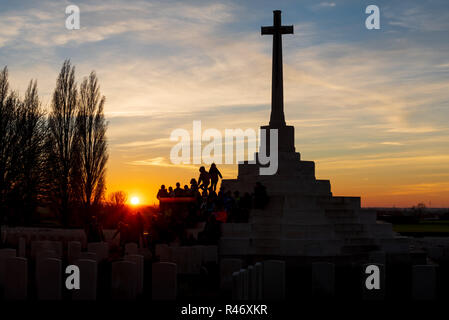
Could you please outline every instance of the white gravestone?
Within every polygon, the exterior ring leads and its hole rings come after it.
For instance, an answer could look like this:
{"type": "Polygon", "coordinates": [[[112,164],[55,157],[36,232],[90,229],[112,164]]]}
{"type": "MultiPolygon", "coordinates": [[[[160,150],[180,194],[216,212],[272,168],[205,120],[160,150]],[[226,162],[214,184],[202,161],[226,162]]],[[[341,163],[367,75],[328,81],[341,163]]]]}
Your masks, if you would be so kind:
{"type": "Polygon", "coordinates": [[[256,300],[262,300],[263,298],[263,267],[262,263],[258,262],[254,265],[254,266],[256,282],[256,300]]]}
{"type": "Polygon", "coordinates": [[[171,252],[169,246],[165,244],[156,244],[156,249],[155,247],[156,255],[158,258],[159,256],[159,261],[162,262],[170,262],[171,258],[170,253],[171,252]]]}
{"type": "Polygon", "coordinates": [[[139,295],[143,293],[144,278],[144,257],[140,255],[136,255],[132,254],[134,255],[127,255],[124,260],[130,261],[136,264],[137,268],[137,286],[136,291],[137,289],[137,295],[139,295]]]}
{"type": "Polygon", "coordinates": [[[220,286],[222,290],[230,290],[232,286],[232,274],[237,271],[241,269],[243,265],[243,261],[240,259],[228,258],[230,259],[222,259],[220,262],[220,286]]]}
{"type": "Polygon", "coordinates": [[[248,295],[249,283],[248,271],[245,269],[241,269],[240,272],[242,279],[241,278],[242,288],[242,298],[243,300],[247,300],[249,299],[248,295]]]}
{"type": "Polygon", "coordinates": [[[6,249],[0,249],[0,289],[3,288],[6,276],[5,269],[6,264],[6,260],[13,257],[16,257],[16,250],[14,249],[4,248],[6,249]]]}
{"type": "Polygon", "coordinates": [[[81,242],[77,241],[69,241],[67,247],[67,252],[68,262],[71,263],[75,262],[76,260],[80,259],[81,251],[81,242]]]}
{"type": "Polygon", "coordinates": [[[21,257],[25,258],[26,256],[26,238],[22,237],[19,238],[18,247],[18,256],[21,257]]]}
{"type": "Polygon", "coordinates": [[[109,253],[109,247],[107,242],[91,242],[93,243],[88,243],[87,247],[87,251],[90,252],[95,253],[97,257],[97,262],[100,262],[104,260],[108,259],[109,253]]]}
{"type": "Polygon", "coordinates": [[[112,274],[111,293],[112,299],[132,300],[136,299],[137,285],[137,266],[135,263],[128,261],[121,261],[112,263],[112,274]]]}
{"type": "Polygon", "coordinates": [[[331,263],[318,262],[312,264],[312,295],[315,297],[331,297],[335,295],[335,265],[331,263]]]}
{"type": "Polygon", "coordinates": [[[36,282],[37,286],[37,296],[38,300],[61,300],[61,270],[62,264],[61,260],[53,258],[49,258],[38,261],[38,270],[36,282]]]}
{"type": "Polygon", "coordinates": [[[234,300],[239,301],[243,299],[243,278],[241,273],[239,272],[241,271],[237,271],[232,274],[232,300],[234,300]]]}
{"type": "Polygon", "coordinates": [[[269,260],[263,262],[263,296],[264,300],[285,300],[285,262],[276,260],[269,260]]]}
{"type": "Polygon", "coordinates": [[[248,272],[248,299],[252,301],[255,301],[257,298],[257,283],[255,267],[253,266],[248,266],[247,270],[248,272]]]}
{"type": "Polygon", "coordinates": [[[81,252],[79,256],[79,259],[92,260],[98,261],[97,257],[96,253],[90,252],[81,252]]]}
{"type": "Polygon", "coordinates": [[[153,263],[152,268],[152,300],[175,300],[177,296],[177,268],[176,264],[172,263],[162,262],[157,263],[153,263]]]}
{"type": "Polygon", "coordinates": [[[7,300],[27,300],[28,272],[28,268],[27,259],[20,257],[14,257],[6,260],[5,269],[5,273],[7,276],[5,280],[4,298],[7,300]]]}
{"type": "Polygon", "coordinates": [[[80,275],[80,289],[73,290],[72,299],[75,300],[80,300],[91,301],[96,300],[97,296],[97,264],[96,260],[79,259],[74,263],[79,267],[80,275]]]}
{"type": "Polygon", "coordinates": [[[125,245],[125,255],[131,255],[138,254],[138,247],[136,243],[128,243],[126,244],[125,245]]]}
{"type": "Polygon", "coordinates": [[[58,258],[62,258],[62,251],[63,253],[62,243],[58,241],[51,241],[46,240],[42,241],[32,241],[31,244],[31,256],[32,258],[36,258],[37,253],[40,251],[46,250],[50,250],[55,252],[58,258]]]}
{"type": "Polygon", "coordinates": [[[432,265],[413,265],[412,276],[413,276],[412,283],[412,298],[415,300],[432,300],[436,299],[436,266],[432,265]]]}
{"type": "Polygon", "coordinates": [[[179,274],[185,274],[189,273],[190,258],[189,253],[189,249],[186,247],[180,247],[174,246],[176,247],[171,247],[171,261],[177,265],[177,269],[179,274]]]}
{"type": "Polygon", "coordinates": [[[202,264],[203,250],[203,246],[192,246],[189,253],[190,257],[190,263],[191,273],[198,274],[200,273],[201,268],[202,264]]]}

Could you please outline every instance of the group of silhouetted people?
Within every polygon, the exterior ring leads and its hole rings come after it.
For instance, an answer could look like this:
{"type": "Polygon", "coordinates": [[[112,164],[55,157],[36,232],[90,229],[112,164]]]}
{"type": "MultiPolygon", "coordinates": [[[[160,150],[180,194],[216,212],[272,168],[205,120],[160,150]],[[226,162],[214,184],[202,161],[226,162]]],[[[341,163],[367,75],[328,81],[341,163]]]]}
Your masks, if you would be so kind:
{"type": "MultiPolygon", "coordinates": [[[[263,209],[267,204],[269,199],[265,187],[259,182],[256,183],[253,194],[246,192],[242,194],[238,191],[225,190],[222,186],[218,192],[216,192],[218,182],[222,175],[215,164],[213,162],[208,172],[203,165],[199,169],[200,174],[197,180],[193,178],[190,181],[190,188],[187,184],[182,189],[180,182],[176,183],[176,188],[169,187],[168,191],[163,184],[158,192],[157,197],[160,201],[160,209],[161,215],[158,222],[161,226],[168,227],[169,231],[173,234],[175,229],[179,236],[185,229],[192,228],[199,222],[206,222],[205,228],[198,236],[198,242],[205,244],[212,244],[217,242],[220,236],[220,224],[228,222],[247,222],[251,208],[263,209]],[[185,201],[175,199],[180,197],[190,197],[185,201]],[[173,198],[173,200],[165,199],[167,198],[173,198]]],[[[167,235],[166,231],[159,230],[158,232],[167,235]]],[[[183,239],[187,242],[191,242],[193,239],[183,239]]]]}
{"type": "Polygon", "coordinates": [[[210,167],[209,171],[206,171],[205,167],[201,166],[199,170],[200,174],[198,180],[193,177],[190,181],[190,188],[187,184],[182,188],[179,182],[176,183],[176,188],[171,187],[171,185],[168,189],[163,184],[157,194],[157,199],[172,197],[193,197],[202,196],[206,195],[211,192],[216,192],[217,185],[220,178],[222,178],[222,174],[213,162],[210,167]]]}

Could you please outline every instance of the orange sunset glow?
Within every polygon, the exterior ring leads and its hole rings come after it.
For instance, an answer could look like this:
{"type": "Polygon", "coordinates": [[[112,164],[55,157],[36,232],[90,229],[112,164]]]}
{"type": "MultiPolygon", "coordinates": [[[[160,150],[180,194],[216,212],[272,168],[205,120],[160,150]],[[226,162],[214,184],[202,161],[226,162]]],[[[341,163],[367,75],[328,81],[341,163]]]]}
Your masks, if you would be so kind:
{"type": "MultiPolygon", "coordinates": [[[[162,184],[174,187],[179,180],[182,187],[198,175],[199,164],[176,165],[170,162],[170,150],[177,142],[169,140],[171,132],[178,128],[192,132],[192,121],[202,120],[203,130],[216,129],[222,133],[227,129],[257,129],[269,121],[271,81],[271,42],[261,37],[259,29],[262,21],[271,21],[272,8],[266,5],[254,8],[245,3],[197,2],[156,3],[117,1],[107,6],[91,3],[80,6],[82,21],[80,30],[66,30],[58,19],[64,12],[57,6],[44,1],[39,7],[0,13],[0,64],[9,66],[11,88],[23,93],[30,78],[37,79],[43,107],[49,111],[56,78],[63,60],[69,57],[76,68],[77,82],[92,70],[96,71],[102,95],[106,97],[104,111],[108,126],[107,133],[109,158],[106,175],[106,194],[121,190],[127,192],[129,205],[152,205],[157,203],[156,192],[162,184]]],[[[449,64],[446,20],[430,21],[427,15],[401,14],[405,9],[398,3],[390,7],[381,30],[367,31],[362,24],[364,15],[350,3],[332,6],[290,2],[283,5],[284,19],[295,25],[295,37],[284,37],[284,93],[286,122],[295,127],[295,146],[302,159],[315,161],[317,179],[330,179],[333,195],[361,196],[363,207],[410,207],[420,202],[433,207],[449,207],[449,147],[448,104],[449,64]],[[421,29],[415,29],[416,20],[421,29]]],[[[218,165],[225,179],[237,177],[237,165],[218,165]]]]}

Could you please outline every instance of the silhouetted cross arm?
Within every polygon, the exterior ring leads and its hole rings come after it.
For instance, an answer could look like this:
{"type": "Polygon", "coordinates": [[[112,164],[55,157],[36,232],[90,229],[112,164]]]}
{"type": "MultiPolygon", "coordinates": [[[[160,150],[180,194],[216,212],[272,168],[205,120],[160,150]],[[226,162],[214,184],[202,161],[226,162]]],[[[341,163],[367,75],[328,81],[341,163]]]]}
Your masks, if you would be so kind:
{"type": "Polygon", "coordinates": [[[292,34],[294,33],[294,29],[292,25],[288,26],[265,26],[261,27],[261,34],[264,35],[274,35],[275,33],[284,34],[292,34]]]}

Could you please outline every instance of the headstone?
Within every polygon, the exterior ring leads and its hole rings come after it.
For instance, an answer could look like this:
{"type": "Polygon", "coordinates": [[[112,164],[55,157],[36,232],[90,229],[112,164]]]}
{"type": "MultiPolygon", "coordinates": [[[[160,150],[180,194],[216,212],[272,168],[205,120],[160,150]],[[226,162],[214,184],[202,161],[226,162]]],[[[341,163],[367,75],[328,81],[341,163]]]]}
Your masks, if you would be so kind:
{"type": "Polygon", "coordinates": [[[249,287],[248,289],[249,282],[248,271],[245,269],[241,269],[240,272],[241,276],[242,290],[242,300],[248,300],[249,298],[248,293],[249,287]]]}
{"type": "Polygon", "coordinates": [[[36,275],[37,295],[38,300],[61,300],[61,269],[62,263],[60,259],[50,258],[46,258],[48,259],[43,259],[37,262],[37,269],[38,271],[36,275]]]}
{"type": "Polygon", "coordinates": [[[28,274],[27,259],[20,257],[14,257],[6,259],[5,269],[5,273],[7,276],[5,279],[4,298],[7,300],[26,300],[27,298],[28,274]]]}
{"type": "Polygon", "coordinates": [[[125,255],[133,255],[138,254],[138,247],[136,243],[128,243],[126,244],[125,245],[125,255]]]}
{"type": "Polygon", "coordinates": [[[138,253],[136,254],[143,256],[144,258],[144,260],[151,260],[153,256],[153,255],[150,249],[148,248],[139,248],[138,253]]]}
{"type": "Polygon", "coordinates": [[[49,258],[53,258],[57,259],[59,258],[57,253],[53,250],[44,249],[42,250],[38,250],[36,254],[36,262],[40,260],[46,259],[49,258]]]}
{"type": "Polygon", "coordinates": [[[152,300],[175,300],[177,296],[177,265],[173,263],[163,262],[153,263],[152,268],[152,300]]]}
{"type": "Polygon", "coordinates": [[[93,243],[88,243],[87,247],[87,251],[95,253],[97,257],[97,262],[100,262],[107,259],[109,255],[109,247],[107,242],[91,242],[93,243]]]}
{"type": "Polygon", "coordinates": [[[263,298],[263,267],[262,263],[258,262],[254,265],[254,266],[256,282],[256,300],[262,300],[263,298]]]}
{"type": "Polygon", "coordinates": [[[137,295],[139,295],[143,293],[144,275],[144,257],[140,255],[129,254],[125,258],[126,261],[130,261],[136,264],[137,268],[137,285],[136,290],[137,295]]]}
{"type": "Polygon", "coordinates": [[[192,246],[189,253],[190,257],[191,269],[191,273],[198,274],[200,273],[201,268],[202,264],[204,247],[202,246],[192,246]]]}
{"type": "Polygon", "coordinates": [[[312,295],[315,297],[330,297],[334,296],[335,292],[335,265],[332,263],[326,263],[318,262],[312,264],[312,295]]]}
{"type": "Polygon", "coordinates": [[[276,260],[269,260],[263,262],[263,300],[285,300],[285,262],[276,260]]]}
{"type": "Polygon", "coordinates": [[[157,258],[158,257],[159,257],[159,261],[162,262],[170,262],[171,258],[170,253],[171,252],[169,246],[165,244],[156,244],[155,250],[157,258]]]}
{"type": "Polygon", "coordinates": [[[252,301],[255,301],[257,298],[257,283],[255,267],[253,266],[248,266],[247,270],[248,272],[248,299],[252,301]]]}
{"type": "Polygon", "coordinates": [[[137,287],[137,265],[130,261],[120,261],[112,263],[112,275],[111,292],[112,299],[131,300],[136,299],[137,287]]]}
{"type": "Polygon", "coordinates": [[[81,251],[81,242],[77,241],[69,241],[67,247],[67,252],[68,262],[71,263],[75,262],[76,260],[80,259],[81,251]]]}
{"type": "Polygon", "coordinates": [[[383,300],[386,295],[386,270],[385,265],[377,263],[369,263],[362,266],[361,274],[361,278],[362,298],[365,300],[383,300]],[[377,278],[377,270],[379,273],[377,278]]]}
{"type": "Polygon", "coordinates": [[[237,259],[232,258],[228,259],[222,259],[220,262],[220,286],[222,290],[230,290],[232,287],[232,274],[237,271],[238,271],[242,268],[243,262],[241,259],[237,259]]]}
{"type": "Polygon", "coordinates": [[[16,250],[14,249],[4,248],[6,249],[0,249],[0,289],[4,287],[4,284],[6,276],[5,270],[6,264],[6,260],[10,258],[16,257],[16,250]]]}
{"type": "Polygon", "coordinates": [[[26,256],[26,238],[22,237],[19,238],[18,247],[18,257],[22,257],[25,258],[26,256]]]}
{"type": "Polygon", "coordinates": [[[59,241],[52,241],[44,240],[42,241],[32,241],[31,244],[31,256],[32,258],[36,258],[36,256],[39,251],[50,250],[55,252],[57,257],[62,258],[63,249],[62,247],[62,243],[59,241]]]}
{"type": "Polygon", "coordinates": [[[79,259],[73,263],[79,267],[80,275],[80,289],[73,290],[72,299],[75,300],[83,300],[88,301],[96,300],[97,296],[97,264],[96,260],[79,259]]]}
{"type": "Polygon", "coordinates": [[[412,272],[412,298],[415,300],[432,300],[436,299],[436,265],[414,265],[412,272]]]}
{"type": "Polygon", "coordinates": [[[187,247],[173,246],[175,247],[171,247],[171,261],[177,265],[177,270],[179,274],[185,274],[189,273],[189,269],[191,257],[189,255],[189,248],[187,247]]]}
{"type": "Polygon", "coordinates": [[[96,253],[90,252],[81,252],[79,256],[79,259],[90,260],[98,261],[96,253]]]}
{"type": "Polygon", "coordinates": [[[239,272],[241,271],[237,271],[233,273],[232,274],[232,299],[238,301],[242,300],[243,298],[243,278],[241,273],[239,272]]]}

